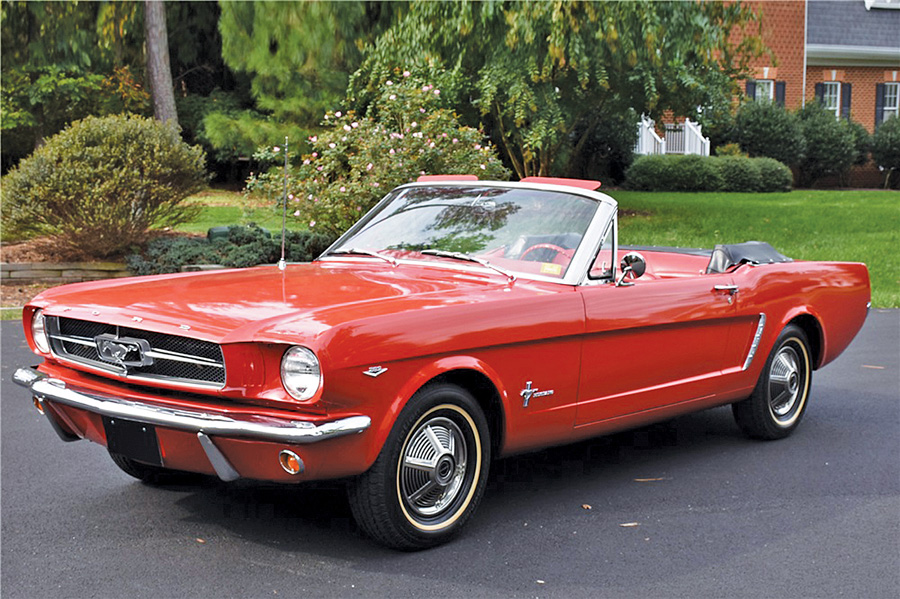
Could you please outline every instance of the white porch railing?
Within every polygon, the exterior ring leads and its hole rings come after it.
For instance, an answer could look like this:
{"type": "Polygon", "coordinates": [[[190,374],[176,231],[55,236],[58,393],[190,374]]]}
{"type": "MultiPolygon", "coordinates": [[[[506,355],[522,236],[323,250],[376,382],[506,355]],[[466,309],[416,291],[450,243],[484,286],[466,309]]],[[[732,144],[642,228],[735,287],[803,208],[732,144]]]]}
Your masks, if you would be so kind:
{"type": "Polygon", "coordinates": [[[635,149],[635,154],[694,154],[708,157],[710,153],[710,144],[709,139],[703,136],[701,126],[687,118],[683,124],[664,124],[665,137],[661,138],[656,134],[654,121],[642,115],[639,127],[639,134],[635,149]]]}
{"type": "Polygon", "coordinates": [[[666,140],[658,136],[655,130],[655,125],[653,121],[647,117],[642,115],[639,127],[639,133],[634,152],[637,154],[649,155],[662,154],[666,154],[666,140]]]}

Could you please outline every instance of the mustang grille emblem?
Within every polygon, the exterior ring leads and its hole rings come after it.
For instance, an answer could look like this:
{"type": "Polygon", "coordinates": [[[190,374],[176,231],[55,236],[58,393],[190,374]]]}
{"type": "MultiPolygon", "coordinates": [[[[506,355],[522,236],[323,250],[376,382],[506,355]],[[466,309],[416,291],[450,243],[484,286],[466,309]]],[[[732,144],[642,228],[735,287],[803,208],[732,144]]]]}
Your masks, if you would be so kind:
{"type": "Polygon", "coordinates": [[[149,342],[143,339],[124,337],[120,338],[110,334],[103,334],[95,337],[94,340],[99,356],[102,360],[116,364],[126,368],[152,365],[154,361],[149,354],[151,350],[149,342]]]}

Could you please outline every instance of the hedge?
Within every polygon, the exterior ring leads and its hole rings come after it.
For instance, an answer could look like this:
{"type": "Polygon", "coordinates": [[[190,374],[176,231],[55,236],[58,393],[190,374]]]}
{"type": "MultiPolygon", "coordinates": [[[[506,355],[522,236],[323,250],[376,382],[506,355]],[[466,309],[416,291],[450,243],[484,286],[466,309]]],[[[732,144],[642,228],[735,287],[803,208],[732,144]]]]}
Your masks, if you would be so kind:
{"type": "Polygon", "coordinates": [[[749,158],[741,156],[725,156],[707,157],[696,155],[650,155],[638,157],[626,173],[626,187],[633,190],[656,191],[705,191],[760,192],[790,191],[793,174],[787,166],[771,158],[749,158]]]}

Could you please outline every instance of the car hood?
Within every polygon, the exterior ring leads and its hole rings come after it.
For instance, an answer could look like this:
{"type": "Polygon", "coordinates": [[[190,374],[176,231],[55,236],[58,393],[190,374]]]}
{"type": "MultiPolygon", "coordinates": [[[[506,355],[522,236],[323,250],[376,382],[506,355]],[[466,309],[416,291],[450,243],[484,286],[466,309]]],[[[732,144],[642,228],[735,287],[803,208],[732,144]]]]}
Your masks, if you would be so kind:
{"type": "Polygon", "coordinates": [[[560,285],[518,283],[510,286],[504,276],[473,270],[457,270],[435,265],[402,264],[394,267],[384,263],[324,261],[289,266],[282,272],[272,265],[247,269],[139,277],[69,285],[48,290],[33,300],[30,305],[45,308],[46,314],[96,321],[172,334],[186,335],[219,343],[250,341],[280,342],[285,339],[314,338],[337,325],[381,315],[464,303],[483,302],[493,297],[509,300],[511,295],[545,293],[560,285]]]}

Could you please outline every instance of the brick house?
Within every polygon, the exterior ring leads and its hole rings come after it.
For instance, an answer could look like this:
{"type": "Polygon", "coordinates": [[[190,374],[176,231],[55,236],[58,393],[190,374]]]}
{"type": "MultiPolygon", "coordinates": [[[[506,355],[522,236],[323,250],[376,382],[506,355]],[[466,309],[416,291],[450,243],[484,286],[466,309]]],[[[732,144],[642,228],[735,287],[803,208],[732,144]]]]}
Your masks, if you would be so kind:
{"type": "Polygon", "coordinates": [[[750,4],[761,17],[763,39],[775,56],[775,61],[766,56],[756,60],[752,79],[745,82],[745,92],[753,99],[767,98],[794,110],[815,98],[835,113],[836,118],[850,118],[866,127],[871,134],[884,119],[897,115],[900,108],[900,0],[750,0],[750,4]]]}

